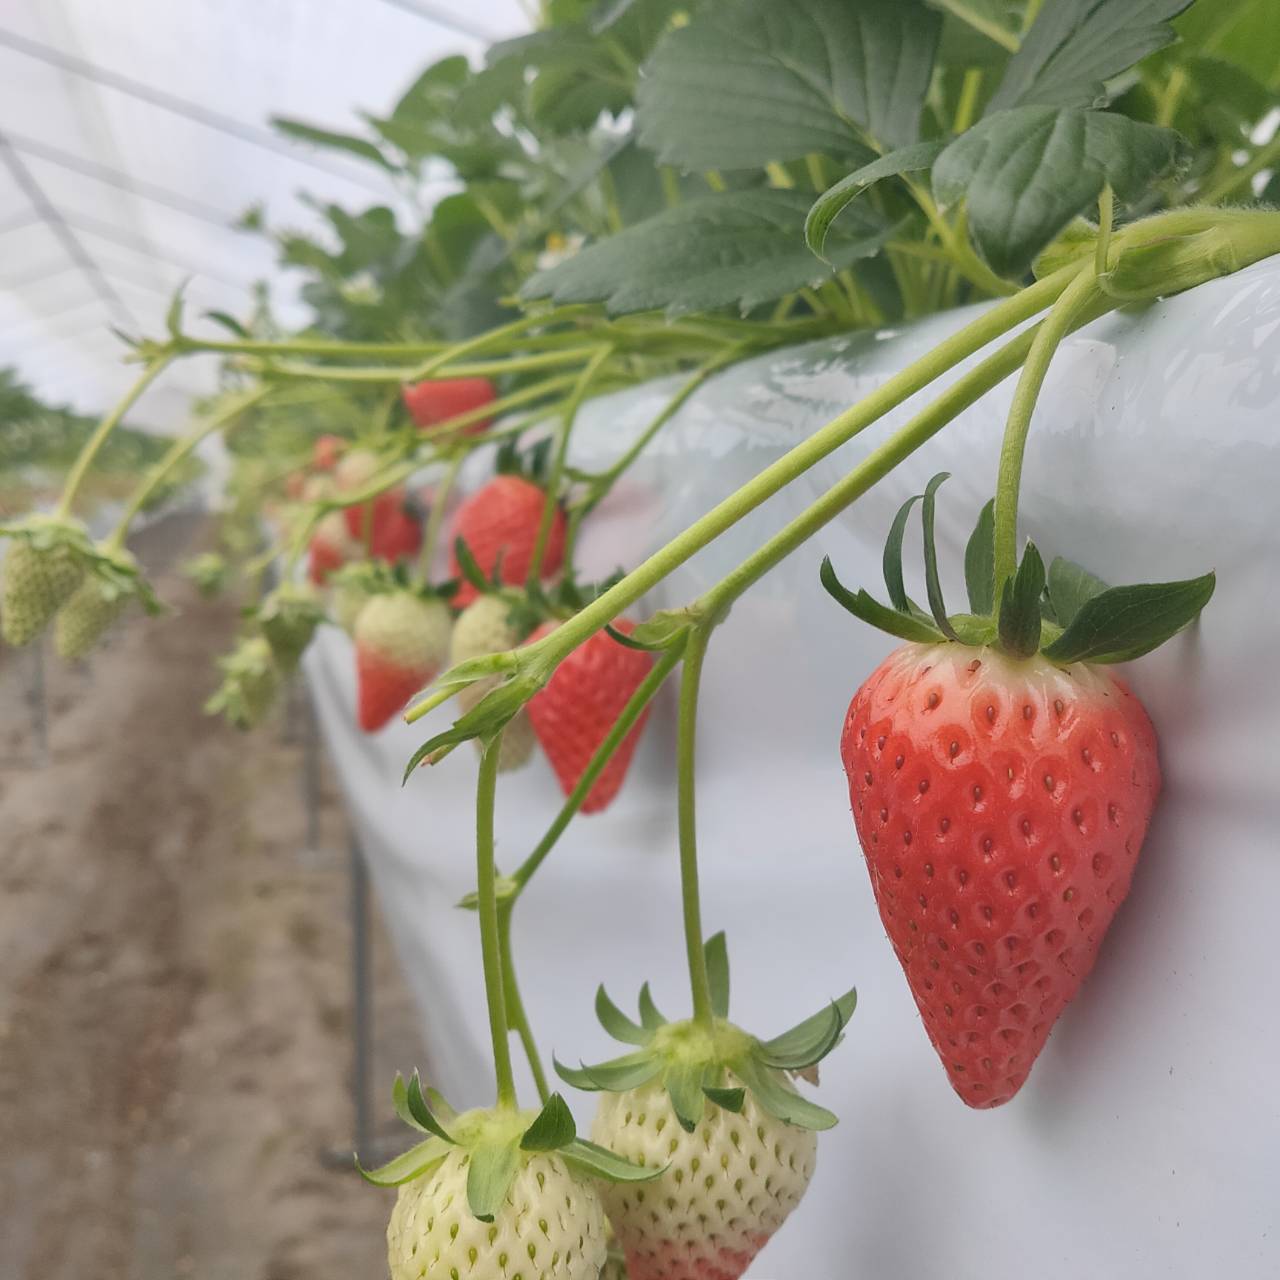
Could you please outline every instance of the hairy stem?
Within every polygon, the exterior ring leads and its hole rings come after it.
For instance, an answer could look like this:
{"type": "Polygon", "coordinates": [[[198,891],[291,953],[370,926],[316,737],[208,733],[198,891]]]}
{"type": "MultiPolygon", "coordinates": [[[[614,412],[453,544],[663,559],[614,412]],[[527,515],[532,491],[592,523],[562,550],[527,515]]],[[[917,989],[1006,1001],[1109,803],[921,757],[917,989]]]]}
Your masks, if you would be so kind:
{"type": "Polygon", "coordinates": [[[520,1040],[541,1103],[545,1105],[551,1096],[545,1069],[519,988],[515,964],[511,931],[514,901],[508,899],[498,909],[499,938],[507,1021],[520,1040]]]}

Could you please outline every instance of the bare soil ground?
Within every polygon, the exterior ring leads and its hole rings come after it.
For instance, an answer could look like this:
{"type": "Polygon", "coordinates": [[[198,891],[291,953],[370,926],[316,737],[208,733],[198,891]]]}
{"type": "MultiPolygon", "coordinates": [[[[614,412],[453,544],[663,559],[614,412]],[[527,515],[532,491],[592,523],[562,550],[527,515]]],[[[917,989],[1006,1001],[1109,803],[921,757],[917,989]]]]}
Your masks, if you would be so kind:
{"type": "MultiPolygon", "coordinates": [[[[323,862],[304,860],[299,746],[283,742],[279,725],[245,737],[202,715],[201,706],[213,683],[212,659],[226,648],[237,622],[234,602],[203,603],[169,568],[157,580],[178,617],[126,625],[85,674],[49,660],[50,758],[42,768],[20,763],[34,748],[22,699],[28,655],[8,653],[0,663],[0,1117],[0,1280],[356,1280],[385,1276],[383,1234],[391,1195],[320,1163],[323,1149],[351,1147],[347,881],[342,820],[331,778],[325,781],[323,862]]],[[[375,1073],[381,1114],[391,1072],[422,1059],[413,1015],[379,934],[374,967],[381,1037],[375,1073]]],[[[195,548],[200,523],[178,517],[145,534],[142,557],[163,564],[195,548]]]]}

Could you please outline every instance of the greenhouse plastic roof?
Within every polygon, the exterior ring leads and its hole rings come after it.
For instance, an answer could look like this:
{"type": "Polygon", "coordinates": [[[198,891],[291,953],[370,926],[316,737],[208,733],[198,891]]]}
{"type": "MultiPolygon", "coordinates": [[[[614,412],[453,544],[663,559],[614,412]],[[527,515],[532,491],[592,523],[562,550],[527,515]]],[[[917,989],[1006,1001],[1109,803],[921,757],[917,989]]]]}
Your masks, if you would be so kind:
{"type": "MultiPolygon", "coordinates": [[[[299,197],[303,193],[354,211],[382,202],[407,213],[406,203],[374,169],[279,135],[267,123],[276,114],[350,131],[358,110],[387,110],[425,65],[458,52],[478,63],[488,42],[529,29],[530,19],[518,0],[99,0],[12,0],[0,5],[0,367],[13,364],[44,398],[99,410],[120,395],[137,371],[120,363],[123,347],[110,328],[157,335],[173,291],[186,280],[190,308],[246,313],[253,281],[267,280],[278,319],[287,324],[304,322],[294,279],[277,268],[272,244],[231,226],[251,205],[262,205],[269,225],[322,232],[319,216],[299,197]]],[[[158,431],[180,430],[192,396],[212,388],[216,366],[205,357],[186,362],[150,391],[133,416],[158,431]]],[[[444,167],[427,183],[427,203],[453,189],[444,167]]]]}

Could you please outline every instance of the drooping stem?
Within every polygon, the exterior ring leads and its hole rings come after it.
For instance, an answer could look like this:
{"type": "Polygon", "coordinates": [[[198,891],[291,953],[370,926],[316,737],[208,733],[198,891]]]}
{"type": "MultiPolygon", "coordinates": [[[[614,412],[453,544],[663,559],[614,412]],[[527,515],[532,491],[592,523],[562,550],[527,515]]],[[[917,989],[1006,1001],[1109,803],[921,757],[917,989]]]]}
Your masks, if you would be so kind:
{"type": "Polygon", "coordinates": [[[130,499],[116,526],[106,540],[107,549],[117,550],[122,547],[128,534],[130,524],[169,473],[205,439],[225,426],[266,395],[268,388],[262,384],[229,401],[187,436],[177,440],[147,474],[130,499]]]}
{"type": "Polygon", "coordinates": [[[516,1094],[510,1049],[496,886],[494,833],[494,816],[502,737],[500,732],[485,743],[480,762],[476,803],[477,891],[484,977],[497,1085],[497,1105],[502,1108],[516,1108],[516,1094]]]}
{"type": "Polygon", "coordinates": [[[541,1103],[545,1105],[551,1095],[543,1062],[519,988],[514,958],[511,932],[514,900],[508,899],[498,907],[499,941],[501,954],[507,1022],[521,1042],[541,1103]]]}
{"type": "Polygon", "coordinates": [[[56,513],[57,519],[69,516],[80,487],[94,459],[109,435],[144,392],[160,375],[173,358],[166,353],[156,357],[148,363],[142,373],[117,404],[102,420],[81,450],[68,475],[56,513]]]}
{"type": "Polygon", "coordinates": [[[1076,317],[1101,293],[1091,267],[1084,269],[1063,293],[1037,331],[1025,361],[1012,401],[1000,456],[994,507],[994,570],[995,600],[1000,600],[1004,583],[1016,571],[1018,502],[1027,435],[1038,397],[1057,347],[1075,325],[1076,317]]]}
{"type": "Polygon", "coordinates": [[[677,740],[677,810],[683,920],[693,1001],[694,1021],[702,1026],[711,1026],[714,1016],[703,935],[696,841],[696,804],[695,771],[697,710],[703,661],[712,629],[710,625],[699,625],[693,629],[685,648],[680,694],[677,740]]]}
{"type": "Polygon", "coordinates": [[[458,362],[461,357],[478,351],[499,347],[508,338],[523,334],[530,328],[559,321],[592,310],[590,306],[582,304],[574,304],[554,309],[546,313],[531,313],[451,347],[426,361],[407,373],[408,379],[413,380],[425,379],[444,367],[458,362]]]}
{"type": "MultiPolygon", "coordinates": [[[[415,371],[412,367],[337,365],[307,363],[291,360],[276,360],[263,365],[258,372],[318,381],[384,384],[402,384],[415,378],[415,371]]],[[[480,362],[461,363],[455,366],[449,365],[447,371],[449,377],[497,376],[577,364],[596,349],[593,345],[562,350],[553,350],[480,362]]]]}

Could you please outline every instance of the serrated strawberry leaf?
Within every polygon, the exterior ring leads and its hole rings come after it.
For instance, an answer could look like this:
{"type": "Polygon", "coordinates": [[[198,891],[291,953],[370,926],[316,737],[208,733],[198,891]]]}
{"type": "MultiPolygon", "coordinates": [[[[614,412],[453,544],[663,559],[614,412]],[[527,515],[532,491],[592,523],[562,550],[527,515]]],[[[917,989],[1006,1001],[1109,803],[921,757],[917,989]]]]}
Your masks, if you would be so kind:
{"type": "Polygon", "coordinates": [[[589,1177],[599,1177],[614,1183],[635,1183],[651,1181],[663,1174],[668,1166],[643,1167],[625,1160],[610,1151],[587,1140],[578,1138],[562,1150],[560,1156],[575,1170],[589,1177]]]}
{"type": "Polygon", "coordinates": [[[606,1032],[613,1038],[621,1042],[641,1046],[647,1046],[653,1039],[652,1031],[636,1024],[621,1011],[610,998],[602,984],[597,991],[595,1006],[596,1015],[606,1032]]]}
{"type": "Polygon", "coordinates": [[[667,1065],[663,1081],[674,1112],[682,1128],[689,1133],[693,1133],[705,1113],[706,1098],[703,1092],[703,1082],[706,1070],[705,1063],[676,1061],[667,1065]]]}
{"type": "Polygon", "coordinates": [[[1018,571],[1005,582],[1002,591],[998,624],[998,633],[1001,646],[1010,654],[1019,657],[1029,657],[1039,650],[1042,626],[1041,601],[1045,585],[1045,572],[1042,558],[1034,543],[1028,542],[1018,571]]]}
{"type": "Polygon", "coordinates": [[[706,942],[704,949],[706,966],[711,996],[712,1010],[717,1017],[727,1019],[729,1015],[731,981],[726,936],[722,930],[706,942]]]}
{"type": "Polygon", "coordinates": [[[783,1034],[758,1046],[756,1056],[771,1067],[788,1070],[804,1070],[823,1060],[837,1044],[856,1007],[857,999],[856,989],[852,989],[838,1000],[783,1034]]]}
{"type": "Polygon", "coordinates": [[[513,1141],[478,1142],[470,1149],[467,1185],[467,1200],[473,1216],[482,1222],[492,1222],[505,1202],[520,1161],[520,1150],[513,1141]]]}
{"type": "Polygon", "coordinates": [[[820,570],[820,579],[824,588],[832,598],[854,616],[874,627],[903,640],[927,644],[939,642],[945,638],[937,628],[913,615],[901,613],[878,602],[864,590],[852,594],[838,579],[828,557],[824,557],[820,570]]]}
{"type": "Polygon", "coordinates": [[[863,192],[882,179],[929,169],[947,144],[947,139],[935,139],[902,147],[858,168],[825,191],[811,206],[806,217],[804,229],[806,242],[813,253],[823,259],[827,235],[832,225],[844,210],[863,192]]]}
{"type": "Polygon", "coordinates": [[[726,1088],[710,1086],[704,1086],[703,1091],[705,1097],[718,1107],[734,1114],[740,1114],[745,1106],[746,1090],[740,1087],[732,1088],[726,1088]]]}
{"type": "Polygon", "coordinates": [[[1082,567],[1061,557],[1056,557],[1049,565],[1047,575],[1048,594],[1057,620],[1063,627],[1069,626],[1087,601],[1109,589],[1108,584],[1082,567]]]}
{"type": "Polygon", "coordinates": [[[576,1139],[576,1125],[572,1115],[562,1096],[557,1093],[552,1095],[537,1118],[521,1137],[520,1146],[521,1150],[532,1152],[558,1151],[576,1139]]]}
{"type": "Polygon", "coordinates": [[[356,1157],[355,1163],[356,1169],[364,1179],[374,1185],[387,1187],[400,1185],[421,1176],[441,1163],[449,1154],[451,1149],[448,1144],[432,1136],[425,1141],[416,1145],[387,1163],[372,1170],[365,1169],[356,1157]]]}
{"type": "Polygon", "coordinates": [[[641,142],[667,164],[694,170],[753,168],[818,152],[859,161],[871,159],[863,134],[890,146],[914,142],[932,73],[941,17],[916,0],[791,0],[783,7],[774,0],[722,0],[702,7],[684,27],[672,31],[656,46],[637,89],[637,116],[641,142]]]}
{"type": "Polygon", "coordinates": [[[1194,579],[1160,584],[1147,584],[1110,588],[1084,602],[1061,636],[1044,650],[1045,656],[1063,665],[1075,662],[1113,663],[1131,660],[1152,651],[1194,621],[1211,598],[1217,582],[1214,573],[1194,579]]]}
{"type": "Polygon", "coordinates": [[[730,1064],[730,1068],[765,1111],[786,1123],[807,1129],[820,1131],[834,1127],[838,1121],[834,1114],[802,1097],[785,1083],[775,1070],[759,1063],[749,1055],[730,1064]]]}
{"type": "Polygon", "coordinates": [[[891,605],[901,613],[915,613],[914,608],[905,590],[902,556],[903,541],[911,512],[915,504],[920,501],[923,495],[914,495],[904,502],[894,517],[887,537],[882,560],[883,574],[891,605]]]}
{"type": "Polygon", "coordinates": [[[983,507],[973,531],[966,545],[964,564],[967,594],[973,615],[991,615],[994,610],[994,498],[983,507]]]}
{"type": "Polygon", "coordinates": [[[744,312],[805,287],[820,285],[836,271],[877,253],[899,228],[871,210],[860,210],[831,235],[827,248],[828,266],[816,260],[803,241],[803,225],[810,201],[794,190],[756,189],[720,192],[690,200],[660,212],[586,248],[552,268],[537,273],[522,287],[522,298],[550,297],[558,303],[603,302],[612,315],[661,309],[669,316],[736,306],[744,312]]]}
{"type": "Polygon", "coordinates": [[[922,523],[927,597],[931,613],[938,628],[947,638],[957,641],[958,637],[947,615],[939,576],[935,535],[936,501],[936,491],[949,477],[949,473],[943,472],[933,476],[926,486],[922,501],[922,523]]]}
{"type": "Polygon", "coordinates": [[[666,1025],[668,1021],[657,1008],[653,1000],[650,985],[646,982],[642,987],[639,994],[638,1006],[641,1023],[648,1030],[655,1031],[662,1026],[666,1025]]]}

